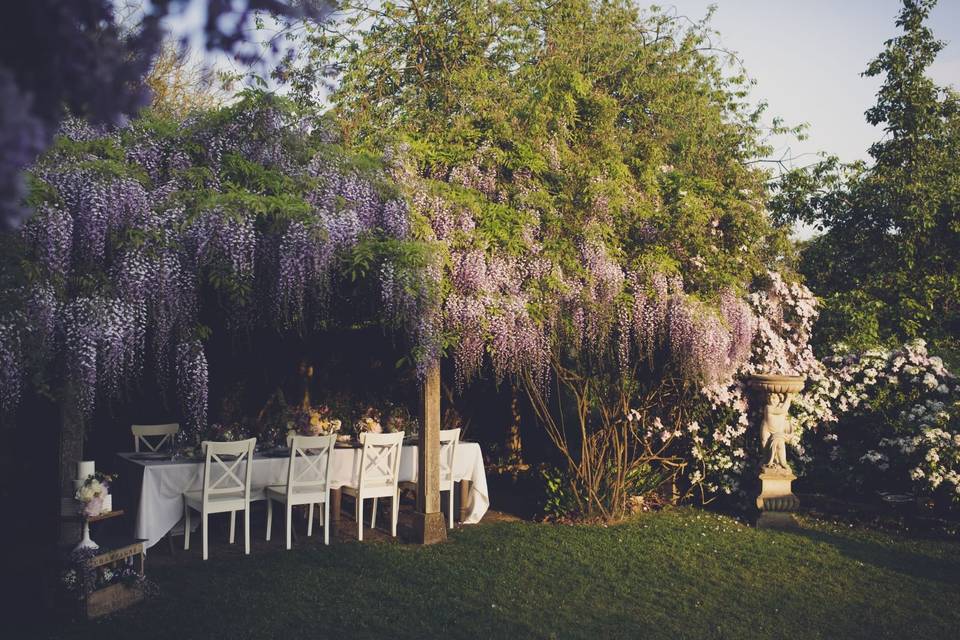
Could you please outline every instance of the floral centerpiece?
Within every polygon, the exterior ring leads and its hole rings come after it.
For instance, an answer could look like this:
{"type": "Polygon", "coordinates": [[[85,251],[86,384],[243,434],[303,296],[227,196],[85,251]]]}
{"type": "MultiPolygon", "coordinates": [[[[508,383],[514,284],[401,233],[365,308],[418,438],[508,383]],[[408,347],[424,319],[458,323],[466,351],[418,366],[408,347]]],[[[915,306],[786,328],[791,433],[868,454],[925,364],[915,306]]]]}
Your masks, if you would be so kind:
{"type": "Polygon", "coordinates": [[[287,437],[294,435],[307,435],[311,436],[330,435],[339,433],[342,423],[339,419],[333,418],[329,406],[323,405],[304,409],[298,409],[292,414],[291,418],[287,423],[287,437]]]}
{"type": "Polygon", "coordinates": [[[357,421],[355,425],[355,432],[359,435],[365,433],[383,433],[383,428],[381,424],[381,414],[379,410],[373,407],[368,407],[357,421]]]}
{"type": "Polygon", "coordinates": [[[230,442],[243,440],[248,437],[246,430],[243,425],[238,423],[230,424],[223,424],[215,423],[210,426],[207,436],[203,440],[230,442]]]}
{"type": "Polygon", "coordinates": [[[406,407],[400,406],[393,409],[390,413],[386,423],[386,431],[389,433],[403,432],[408,437],[416,435],[419,430],[419,423],[417,419],[412,416],[406,407]]]}
{"type": "Polygon", "coordinates": [[[174,456],[178,458],[197,459],[203,458],[205,453],[201,444],[205,441],[228,442],[240,441],[251,437],[250,428],[239,422],[233,423],[214,423],[194,434],[185,434],[174,456]]]}

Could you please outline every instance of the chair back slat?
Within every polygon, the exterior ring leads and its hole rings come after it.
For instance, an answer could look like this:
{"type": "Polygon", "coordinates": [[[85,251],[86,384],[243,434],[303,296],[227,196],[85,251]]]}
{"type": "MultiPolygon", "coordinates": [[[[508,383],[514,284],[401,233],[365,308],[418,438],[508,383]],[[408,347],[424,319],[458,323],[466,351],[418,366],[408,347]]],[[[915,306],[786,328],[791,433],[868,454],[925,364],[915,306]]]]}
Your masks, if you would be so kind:
{"type": "Polygon", "coordinates": [[[323,491],[328,489],[332,467],[332,457],[336,440],[336,435],[319,436],[303,436],[297,435],[287,439],[290,450],[287,485],[288,495],[292,495],[296,487],[307,487],[316,491],[323,491]]]}
{"type": "Polygon", "coordinates": [[[205,503],[209,496],[220,494],[237,494],[242,492],[246,501],[250,499],[253,451],[256,443],[256,437],[244,441],[230,442],[203,441],[202,446],[205,453],[205,460],[203,484],[203,499],[205,503]]]}
{"type": "Polygon", "coordinates": [[[397,485],[401,451],[404,434],[400,432],[384,434],[363,433],[360,437],[362,447],[359,488],[375,486],[397,485]]]}
{"type": "Polygon", "coordinates": [[[459,440],[461,429],[439,430],[440,457],[439,455],[440,473],[440,482],[452,482],[456,447],[459,440]]]}
{"type": "Polygon", "coordinates": [[[166,424],[140,425],[132,425],[131,430],[134,440],[134,449],[137,453],[141,451],[141,446],[152,452],[157,452],[166,445],[172,449],[173,443],[173,437],[179,432],[180,428],[178,423],[170,423],[166,424]],[[161,438],[153,443],[150,439],[158,437],[161,438]]]}

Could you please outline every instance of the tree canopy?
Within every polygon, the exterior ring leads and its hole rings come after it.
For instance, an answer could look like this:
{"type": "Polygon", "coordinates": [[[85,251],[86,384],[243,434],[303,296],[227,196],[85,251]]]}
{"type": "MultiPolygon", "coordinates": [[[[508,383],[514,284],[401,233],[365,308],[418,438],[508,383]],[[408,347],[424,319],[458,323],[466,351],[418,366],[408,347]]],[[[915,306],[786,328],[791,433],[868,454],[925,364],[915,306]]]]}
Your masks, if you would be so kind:
{"type": "Polygon", "coordinates": [[[866,112],[867,122],[883,129],[884,137],[870,147],[871,164],[841,165],[834,158],[788,176],[771,206],[780,217],[811,223],[823,232],[805,247],[801,269],[813,289],[826,300],[819,336],[821,343],[844,341],[857,348],[923,337],[931,340],[937,348],[957,353],[960,312],[956,302],[960,291],[960,99],[952,88],[938,87],[926,74],[942,47],[925,22],[935,3],[931,0],[906,0],[896,23],[904,32],[886,42],[884,49],[869,65],[863,75],[884,77],[875,105],[866,112]]]}

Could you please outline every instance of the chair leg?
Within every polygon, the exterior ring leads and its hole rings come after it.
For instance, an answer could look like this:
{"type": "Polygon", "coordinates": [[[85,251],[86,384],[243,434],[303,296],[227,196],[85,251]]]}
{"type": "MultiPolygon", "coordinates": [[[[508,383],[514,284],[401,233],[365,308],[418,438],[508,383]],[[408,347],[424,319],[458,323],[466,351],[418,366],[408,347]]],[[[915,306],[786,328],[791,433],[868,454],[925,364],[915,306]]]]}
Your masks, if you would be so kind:
{"type": "Polygon", "coordinates": [[[330,528],[329,524],[330,512],[327,503],[323,503],[322,507],[323,511],[324,525],[323,524],[324,532],[324,539],[325,545],[329,545],[329,532],[330,528]]]}
{"type": "Polygon", "coordinates": [[[250,507],[249,502],[244,510],[244,524],[245,546],[245,554],[248,555],[250,554],[250,507]]]}
{"type": "Polygon", "coordinates": [[[230,521],[229,538],[229,543],[232,544],[235,542],[235,533],[236,515],[236,511],[230,511],[229,514],[230,521]]]}
{"type": "Polygon", "coordinates": [[[187,505],[185,500],[184,509],[184,550],[189,550],[191,529],[190,509],[187,505]]]}
{"type": "Polygon", "coordinates": [[[308,511],[308,524],[307,533],[308,537],[312,536],[313,524],[314,510],[315,504],[311,503],[307,505],[308,511]]]}
{"type": "Polygon", "coordinates": [[[288,502],[286,506],[286,546],[287,550],[291,550],[291,540],[292,518],[292,505],[288,502]]]}
{"type": "Polygon", "coordinates": [[[267,514],[266,537],[266,541],[270,541],[272,529],[273,510],[272,503],[274,501],[268,498],[267,501],[267,514]]]}
{"type": "Polygon", "coordinates": [[[447,493],[448,497],[448,514],[449,528],[452,529],[454,528],[454,519],[453,515],[454,507],[454,494],[452,489],[447,493]]]}
{"type": "Polygon", "coordinates": [[[208,560],[208,515],[205,511],[202,515],[202,520],[201,524],[202,528],[203,556],[203,560],[208,560]]]}
{"type": "Polygon", "coordinates": [[[392,500],[392,520],[391,535],[396,538],[397,535],[397,529],[399,506],[399,490],[395,495],[392,500]]]}
{"type": "Polygon", "coordinates": [[[355,501],[355,513],[358,529],[358,540],[362,542],[363,538],[362,534],[363,526],[362,511],[363,501],[358,494],[355,501]]]}
{"type": "Polygon", "coordinates": [[[373,507],[371,519],[371,529],[376,529],[376,520],[378,508],[378,498],[375,497],[373,500],[373,507]]]}

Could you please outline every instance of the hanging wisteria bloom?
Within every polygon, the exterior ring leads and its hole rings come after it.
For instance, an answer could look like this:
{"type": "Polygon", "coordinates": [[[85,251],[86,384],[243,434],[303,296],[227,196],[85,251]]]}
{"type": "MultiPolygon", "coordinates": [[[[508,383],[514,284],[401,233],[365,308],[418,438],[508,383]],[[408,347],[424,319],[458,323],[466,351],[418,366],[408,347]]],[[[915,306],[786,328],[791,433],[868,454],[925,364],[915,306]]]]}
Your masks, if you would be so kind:
{"type": "MultiPolygon", "coordinates": [[[[367,238],[406,239],[411,235],[408,205],[379,169],[362,170],[339,154],[309,148],[316,125],[267,99],[248,96],[243,104],[230,107],[230,118],[211,119],[199,114],[166,129],[137,121],[121,129],[97,129],[69,119],[62,132],[72,144],[55,148],[32,169],[42,194],[37,212],[20,230],[30,265],[30,286],[12,297],[20,301],[15,314],[5,315],[0,347],[0,396],[6,408],[16,403],[25,375],[23,353],[31,353],[31,362],[45,368],[54,357],[63,360],[49,371],[63,371],[82,414],[90,417],[98,397],[109,398],[141,375],[147,357],[162,389],[174,371],[186,423],[198,428],[206,421],[206,362],[201,343],[180,343],[182,336],[194,334],[203,313],[226,312],[228,329],[259,325],[312,328],[324,313],[340,260],[367,238]]],[[[382,319],[385,324],[402,327],[418,352],[438,358],[442,318],[418,295],[410,295],[424,279],[410,272],[409,265],[396,274],[394,291],[396,319],[382,319]]],[[[323,145],[335,141],[326,133],[317,138],[323,145]]],[[[390,268],[381,269],[386,283],[390,268]]]]}
{"type": "Polygon", "coordinates": [[[0,410],[7,412],[13,411],[19,403],[24,373],[22,363],[21,342],[19,332],[19,323],[15,323],[12,318],[8,320],[0,320],[0,410]]]}
{"type": "Polygon", "coordinates": [[[201,344],[197,340],[177,345],[177,374],[178,386],[186,428],[195,432],[206,428],[207,422],[208,398],[208,369],[206,357],[201,344]]]}

